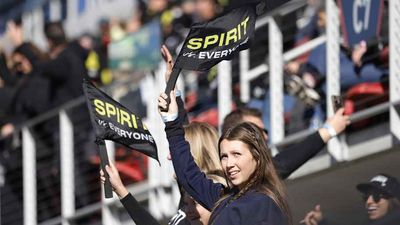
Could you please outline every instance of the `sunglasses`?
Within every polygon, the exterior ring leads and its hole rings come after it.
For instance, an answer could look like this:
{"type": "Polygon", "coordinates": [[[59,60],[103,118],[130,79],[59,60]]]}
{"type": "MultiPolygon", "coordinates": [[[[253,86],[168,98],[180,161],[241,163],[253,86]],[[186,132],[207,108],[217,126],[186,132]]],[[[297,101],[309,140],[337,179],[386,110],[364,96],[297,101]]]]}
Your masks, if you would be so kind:
{"type": "Polygon", "coordinates": [[[384,199],[388,199],[391,197],[389,196],[388,196],[382,193],[376,192],[367,192],[369,193],[364,193],[362,196],[363,200],[366,201],[368,200],[369,196],[372,196],[373,201],[376,203],[378,203],[382,198],[384,199]]]}

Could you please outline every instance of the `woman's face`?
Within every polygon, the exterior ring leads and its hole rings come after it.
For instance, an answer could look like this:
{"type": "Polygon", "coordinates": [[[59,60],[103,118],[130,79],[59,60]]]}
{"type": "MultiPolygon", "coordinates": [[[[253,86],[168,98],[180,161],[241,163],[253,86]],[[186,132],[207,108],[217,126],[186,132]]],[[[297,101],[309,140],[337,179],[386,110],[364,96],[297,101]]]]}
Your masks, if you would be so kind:
{"type": "Polygon", "coordinates": [[[221,163],[226,176],[233,185],[241,190],[248,182],[250,177],[254,172],[257,166],[257,162],[253,157],[249,149],[248,145],[240,141],[236,140],[232,140],[232,141],[224,139],[220,145],[220,153],[221,163]]]}
{"type": "Polygon", "coordinates": [[[384,216],[388,213],[389,209],[389,200],[384,198],[380,198],[376,203],[372,195],[369,195],[365,203],[365,208],[367,209],[368,215],[370,220],[375,220],[380,218],[384,216]]]}
{"type": "Polygon", "coordinates": [[[190,222],[191,225],[207,225],[210,217],[211,216],[211,212],[206,209],[199,204],[195,201],[186,193],[185,192],[184,197],[185,211],[187,218],[190,222]]]}

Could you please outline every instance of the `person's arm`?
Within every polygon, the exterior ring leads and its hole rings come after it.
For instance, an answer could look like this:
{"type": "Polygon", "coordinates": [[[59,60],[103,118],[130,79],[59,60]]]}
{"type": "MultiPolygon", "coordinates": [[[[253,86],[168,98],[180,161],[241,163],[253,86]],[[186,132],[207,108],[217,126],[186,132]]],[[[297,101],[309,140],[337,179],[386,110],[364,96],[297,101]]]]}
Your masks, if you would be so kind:
{"type": "MultiPolygon", "coordinates": [[[[174,64],[172,57],[168,49],[164,44],[160,50],[160,51],[166,65],[165,80],[166,84],[168,81],[172,72],[174,64]]],[[[181,94],[179,90],[175,87],[176,95],[176,101],[178,105],[178,119],[179,117],[182,122],[183,120],[183,124],[187,124],[189,123],[187,113],[184,107],[184,102],[181,96],[181,94]]]]}
{"type": "MultiPolygon", "coordinates": [[[[293,145],[278,153],[273,159],[278,173],[281,179],[285,179],[291,175],[297,169],[321,151],[332,136],[326,127],[322,127],[317,131],[300,142],[293,145]]],[[[329,118],[326,122],[327,126],[329,126],[335,130],[336,134],[342,133],[346,127],[349,123],[349,117],[344,115],[344,109],[342,108],[337,111],[333,117],[329,118]]]]}
{"type": "MultiPolygon", "coordinates": [[[[201,172],[199,168],[196,164],[190,152],[190,147],[184,136],[184,132],[181,121],[177,118],[178,110],[177,104],[175,100],[175,93],[171,91],[171,101],[168,112],[160,112],[161,115],[165,124],[165,129],[169,145],[172,160],[177,179],[180,184],[188,193],[192,197],[200,204],[208,210],[211,211],[215,203],[220,197],[224,189],[223,184],[215,183],[211,180],[206,178],[205,174],[201,172]]],[[[159,108],[166,108],[166,96],[163,92],[158,100],[159,104],[159,108]]]]}
{"type": "MultiPolygon", "coordinates": [[[[112,162],[110,162],[110,166],[106,166],[106,170],[109,176],[110,182],[113,188],[113,190],[119,197],[121,202],[126,210],[130,216],[134,221],[136,225],[160,225],[155,218],[139,204],[135,198],[131,195],[123,184],[118,172],[118,171],[112,162]]],[[[101,169],[100,174],[100,178],[103,184],[105,181],[104,173],[101,169]]]]}
{"type": "Polygon", "coordinates": [[[157,221],[148,211],[143,208],[131,194],[132,193],[128,193],[124,198],[120,199],[121,202],[124,207],[128,213],[135,223],[137,225],[161,225],[157,221]]]}

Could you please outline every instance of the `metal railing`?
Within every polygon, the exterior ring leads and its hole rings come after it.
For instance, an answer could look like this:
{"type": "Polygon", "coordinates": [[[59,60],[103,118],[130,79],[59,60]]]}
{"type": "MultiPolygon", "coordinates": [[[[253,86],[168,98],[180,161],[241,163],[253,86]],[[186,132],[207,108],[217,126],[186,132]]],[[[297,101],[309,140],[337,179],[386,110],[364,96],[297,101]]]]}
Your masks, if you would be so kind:
{"type": "MultiPolygon", "coordinates": [[[[73,169],[82,157],[77,157],[76,148],[73,143],[79,124],[74,124],[68,116],[68,111],[73,108],[85,106],[83,97],[32,120],[16,130],[22,132],[23,198],[23,222],[30,225],[39,224],[47,225],[54,224],[70,225],[78,220],[102,213],[102,219],[98,218],[92,220],[108,225],[115,224],[122,224],[115,212],[115,208],[121,207],[116,198],[107,201],[101,200],[100,184],[88,193],[93,192],[94,200],[77,206],[77,196],[76,175],[78,171],[73,169]],[[37,168],[43,161],[38,160],[38,146],[33,134],[31,128],[57,116],[59,120],[59,131],[60,155],[60,184],[54,186],[54,190],[59,186],[60,211],[45,217],[41,207],[47,199],[40,199],[38,187],[38,179],[43,179],[47,177],[40,177],[37,168]]],[[[289,61],[323,43],[331,44],[333,49],[329,51],[327,58],[336,62],[332,67],[328,68],[328,87],[333,84],[328,90],[328,94],[338,94],[337,85],[339,77],[337,71],[339,67],[337,59],[339,41],[338,36],[338,12],[332,0],[328,0],[327,7],[332,7],[332,11],[328,11],[328,31],[326,36],[321,36],[287,52],[282,52],[282,37],[274,19],[275,12],[290,11],[303,6],[303,1],[298,1],[286,9],[281,8],[268,15],[257,22],[257,30],[269,23],[271,33],[270,38],[269,61],[250,69],[249,51],[240,52],[241,96],[242,101],[247,102],[250,98],[249,82],[256,77],[269,71],[271,80],[277,87],[270,92],[275,96],[283,96],[282,77],[283,63],[289,61]],[[334,31],[329,32],[330,26],[334,31]]],[[[165,161],[167,145],[163,131],[160,127],[162,123],[157,113],[156,104],[156,96],[162,91],[165,84],[163,76],[164,67],[160,67],[155,77],[146,76],[144,81],[149,89],[147,103],[148,111],[147,122],[148,126],[158,143],[162,168],[155,162],[149,161],[149,175],[148,180],[132,185],[128,187],[138,200],[149,200],[149,209],[158,219],[172,214],[176,210],[170,205],[177,205],[177,200],[179,195],[172,179],[172,168],[170,163],[165,161]],[[166,192],[166,187],[172,187],[172,191],[166,192]]],[[[400,65],[397,61],[400,57],[400,41],[399,28],[396,21],[400,21],[400,1],[390,1],[390,34],[391,48],[396,49],[390,52],[390,101],[364,110],[351,115],[351,121],[356,122],[386,112],[390,112],[390,131],[381,136],[390,136],[378,151],[384,150],[393,145],[394,139],[399,139],[400,119],[395,107],[399,105],[400,95],[400,65]],[[390,139],[393,143],[385,143],[390,139]]],[[[336,161],[345,161],[374,153],[368,151],[364,154],[351,155],[352,147],[346,144],[346,134],[331,142],[329,154],[325,154],[310,162],[310,167],[304,166],[294,177],[300,176],[329,167],[333,165],[332,157],[336,161]]],[[[311,134],[314,131],[307,130],[285,137],[283,130],[283,114],[281,97],[277,97],[272,103],[274,109],[279,109],[272,114],[273,127],[270,131],[274,146],[279,147],[291,144],[311,134]]],[[[219,122],[231,109],[231,62],[224,62],[219,65],[219,122]]],[[[113,144],[107,141],[110,158],[113,158],[113,144]]],[[[91,178],[98,179],[98,170],[91,178]]]]}

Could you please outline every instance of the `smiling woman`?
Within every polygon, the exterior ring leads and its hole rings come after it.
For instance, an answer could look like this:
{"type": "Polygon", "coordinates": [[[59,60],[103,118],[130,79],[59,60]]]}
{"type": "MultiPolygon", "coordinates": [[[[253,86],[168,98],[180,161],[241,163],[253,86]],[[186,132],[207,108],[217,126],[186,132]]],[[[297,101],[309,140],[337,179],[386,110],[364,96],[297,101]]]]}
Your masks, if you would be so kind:
{"type": "MultiPolygon", "coordinates": [[[[168,112],[160,112],[163,118],[176,118],[172,120],[166,120],[166,132],[170,148],[171,156],[178,181],[189,195],[199,204],[212,213],[208,224],[213,225],[243,225],[248,224],[255,225],[268,224],[281,225],[291,223],[282,183],[279,178],[274,167],[271,156],[264,140],[263,131],[255,125],[250,123],[241,123],[228,130],[220,139],[218,146],[222,168],[229,185],[225,187],[222,183],[215,183],[202,172],[196,164],[190,152],[191,145],[185,140],[185,131],[179,118],[174,92],[171,92],[171,101],[168,112]]],[[[166,102],[166,95],[162,93],[158,100],[160,108],[165,108],[166,102]]]]}

